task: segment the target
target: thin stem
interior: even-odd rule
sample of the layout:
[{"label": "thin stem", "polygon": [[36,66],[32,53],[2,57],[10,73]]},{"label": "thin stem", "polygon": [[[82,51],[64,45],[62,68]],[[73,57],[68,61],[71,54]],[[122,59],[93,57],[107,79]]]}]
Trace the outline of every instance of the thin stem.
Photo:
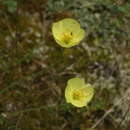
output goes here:
[{"label": "thin stem", "polygon": [[[29,112],[34,111],[46,109],[58,107],[56,106],[58,105],[54,105],[46,106],[45,105],[43,106],[31,108],[26,109],[14,112],[7,112],[10,114],[15,116],[21,113]],[[57,106],[59,106],[61,107],[67,104],[61,104]]]}]

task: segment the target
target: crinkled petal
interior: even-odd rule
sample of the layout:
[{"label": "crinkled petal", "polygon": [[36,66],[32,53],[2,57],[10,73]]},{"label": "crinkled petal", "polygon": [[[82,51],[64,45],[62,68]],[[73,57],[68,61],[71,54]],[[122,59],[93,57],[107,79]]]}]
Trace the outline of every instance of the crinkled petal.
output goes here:
[{"label": "crinkled petal", "polygon": [[85,99],[83,99],[87,102],[86,103],[90,102],[90,101],[92,98],[94,94],[94,90],[92,86],[89,84],[85,85],[84,85],[83,91],[85,96]]},{"label": "crinkled petal", "polygon": [[64,19],[60,21],[62,24],[62,28],[64,32],[69,32],[67,31],[71,32],[75,32],[76,29],[77,31],[80,27],[80,25],[76,20],[69,18],[65,18],[67,19]]},{"label": "crinkled petal", "polygon": [[72,100],[74,101],[70,103],[73,103],[71,104],[77,107],[83,107],[87,105],[85,101],[84,101]]},{"label": "crinkled petal", "polygon": [[74,89],[74,90],[82,88],[85,84],[85,83],[84,79],[82,79],[75,77],[77,78],[73,78],[68,81],[68,86]]},{"label": "crinkled petal", "polygon": [[54,38],[60,40],[63,33],[62,24],[61,22],[56,22],[54,23],[53,23],[52,27],[52,31]]},{"label": "crinkled petal", "polygon": [[65,97],[67,102],[70,103],[72,102],[72,98],[73,90],[71,87],[67,86],[65,90]]},{"label": "crinkled petal", "polygon": [[63,47],[68,48],[73,47],[71,46],[75,46],[74,45],[70,43],[71,44],[67,44],[62,41],[60,41],[57,39],[55,39],[57,43],[58,44]]},{"label": "crinkled petal", "polygon": [[78,30],[76,30],[74,34],[72,35],[74,35],[73,38],[73,43],[79,43],[85,36],[85,31],[82,29]]}]

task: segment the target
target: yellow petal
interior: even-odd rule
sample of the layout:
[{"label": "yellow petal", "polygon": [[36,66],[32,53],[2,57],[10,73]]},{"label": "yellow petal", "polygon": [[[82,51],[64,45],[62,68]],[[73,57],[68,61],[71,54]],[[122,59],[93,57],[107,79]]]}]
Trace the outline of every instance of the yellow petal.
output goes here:
[{"label": "yellow petal", "polygon": [[85,36],[85,31],[82,29],[80,29],[79,32],[75,32],[74,34],[73,41],[75,43],[79,43]]},{"label": "yellow petal", "polygon": [[70,87],[66,87],[65,92],[65,97],[67,102],[70,103],[72,102],[72,97],[73,89]]},{"label": "yellow petal", "polygon": [[71,101],[72,105],[73,105],[77,107],[83,107],[87,105],[86,102],[82,101],[78,101],[74,100],[72,103]]},{"label": "yellow petal", "polygon": [[92,86],[93,85],[88,84],[86,85],[85,85],[83,89],[85,97],[85,99],[86,103],[90,102],[94,94],[94,90]]},{"label": "yellow petal", "polygon": [[74,32],[74,31],[79,29],[80,28],[80,24],[75,20],[70,18],[66,18],[60,21],[61,22],[63,31],[66,32],[70,31]]},{"label": "yellow petal", "polygon": [[77,78],[73,78],[69,80],[68,81],[68,86],[74,89],[79,89],[83,87],[85,83],[84,79],[79,78],[75,77]]}]

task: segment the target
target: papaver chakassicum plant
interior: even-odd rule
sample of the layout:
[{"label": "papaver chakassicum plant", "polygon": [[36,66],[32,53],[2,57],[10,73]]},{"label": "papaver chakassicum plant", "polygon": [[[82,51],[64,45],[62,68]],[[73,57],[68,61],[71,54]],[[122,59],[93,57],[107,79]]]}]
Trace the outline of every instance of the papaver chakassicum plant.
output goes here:
[{"label": "papaver chakassicum plant", "polygon": [[83,39],[85,35],[85,31],[81,28],[79,23],[75,20],[71,18],[66,18],[64,19],[59,21],[52,24],[52,33],[56,42],[61,46],[67,48],[74,46],[78,44],[79,44],[79,42]]},{"label": "papaver chakassicum plant", "polygon": [[82,107],[87,106],[87,105],[91,100],[94,94],[94,90],[91,84],[85,84],[85,83],[84,79],[77,78],[74,78],[70,79],[67,83],[67,87],[65,89],[65,97],[68,103],[70,103],[75,106],[78,107]]}]

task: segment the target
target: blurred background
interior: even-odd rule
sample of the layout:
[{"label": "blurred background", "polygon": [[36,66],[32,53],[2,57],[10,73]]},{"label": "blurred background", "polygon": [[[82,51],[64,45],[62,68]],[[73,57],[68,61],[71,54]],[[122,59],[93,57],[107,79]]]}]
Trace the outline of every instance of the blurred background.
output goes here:
[{"label": "blurred background", "polygon": [[[117,130],[130,130],[130,63],[130,0],[0,0],[0,130]],[[68,49],[60,47],[54,40],[51,31],[52,23],[67,17],[73,18],[80,22],[86,33],[85,39],[78,45]],[[95,94],[91,102],[89,103],[87,108],[78,108],[66,103],[64,96],[64,92],[68,79],[78,76],[84,78],[86,83],[90,83],[94,86]]]}]

